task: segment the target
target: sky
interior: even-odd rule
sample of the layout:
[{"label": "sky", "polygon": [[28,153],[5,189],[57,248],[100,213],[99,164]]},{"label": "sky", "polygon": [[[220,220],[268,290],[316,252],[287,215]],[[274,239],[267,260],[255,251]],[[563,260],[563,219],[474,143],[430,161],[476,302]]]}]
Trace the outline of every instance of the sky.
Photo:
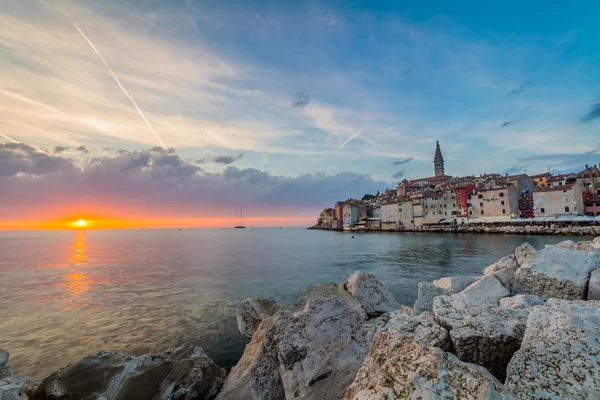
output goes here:
[{"label": "sky", "polygon": [[475,1],[289,1],[68,1],[0,0],[0,155],[0,229],[59,228],[74,219],[96,220],[96,227],[184,227],[229,226],[235,223],[237,207],[244,206],[245,223],[254,226],[310,225],[322,208],[344,199],[395,187],[401,180],[432,176],[435,142],[440,141],[448,175],[459,176],[493,172],[505,173],[569,171],[600,162],[600,2],[506,1],[490,5]]}]

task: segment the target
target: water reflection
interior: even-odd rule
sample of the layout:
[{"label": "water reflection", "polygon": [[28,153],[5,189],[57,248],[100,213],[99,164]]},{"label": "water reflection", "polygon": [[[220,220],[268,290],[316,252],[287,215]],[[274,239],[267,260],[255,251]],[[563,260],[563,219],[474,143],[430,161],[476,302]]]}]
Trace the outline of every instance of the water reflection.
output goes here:
[{"label": "water reflection", "polygon": [[88,276],[86,272],[87,266],[85,231],[77,231],[74,242],[71,244],[70,259],[70,265],[68,273],[64,275],[65,281],[64,285],[67,289],[68,293],[63,306],[63,310],[79,310],[88,304],[89,298],[85,295],[90,289],[92,281]]}]

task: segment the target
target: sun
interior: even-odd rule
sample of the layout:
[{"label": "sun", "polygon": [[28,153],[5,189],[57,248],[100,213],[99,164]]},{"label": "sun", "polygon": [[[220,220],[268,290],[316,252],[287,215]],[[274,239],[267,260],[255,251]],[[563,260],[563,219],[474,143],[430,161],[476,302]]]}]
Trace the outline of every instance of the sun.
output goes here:
[{"label": "sun", "polygon": [[74,226],[80,227],[84,227],[88,224],[87,223],[85,220],[79,219],[81,220],[77,220],[74,224],[76,225]]}]

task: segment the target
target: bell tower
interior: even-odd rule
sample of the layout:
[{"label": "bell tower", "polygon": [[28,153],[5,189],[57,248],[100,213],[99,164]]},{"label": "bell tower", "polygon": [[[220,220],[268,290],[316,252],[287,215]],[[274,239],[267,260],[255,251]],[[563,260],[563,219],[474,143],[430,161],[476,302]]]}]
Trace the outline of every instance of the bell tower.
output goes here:
[{"label": "bell tower", "polygon": [[434,165],[435,175],[436,177],[441,176],[445,176],[444,165],[444,160],[441,151],[439,143],[437,140],[436,145],[436,150],[434,158]]}]

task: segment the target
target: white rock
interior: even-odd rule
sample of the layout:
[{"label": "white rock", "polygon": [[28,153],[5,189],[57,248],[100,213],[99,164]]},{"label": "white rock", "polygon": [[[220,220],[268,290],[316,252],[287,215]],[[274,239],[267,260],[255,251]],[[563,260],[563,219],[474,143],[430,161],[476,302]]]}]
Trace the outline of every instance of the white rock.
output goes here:
[{"label": "white rock", "polygon": [[470,362],[485,367],[496,377],[503,380],[505,373],[505,369],[512,356],[519,348],[525,329],[528,310],[515,310],[496,306],[490,303],[473,299],[460,294],[449,296],[439,296],[434,299],[433,313],[436,321],[443,327],[449,330],[450,336],[455,353],[461,361]]},{"label": "white rock", "polygon": [[447,290],[434,285],[433,283],[425,282],[420,282],[418,285],[418,296],[413,307],[413,311],[416,315],[426,311],[432,312],[433,301],[434,297],[442,295],[448,295],[451,293]]},{"label": "white rock", "polygon": [[509,290],[505,288],[497,278],[493,275],[487,275],[475,282],[463,290],[459,295],[471,298],[471,299],[490,302],[498,305],[498,300],[503,297],[510,295]]},{"label": "white rock", "polygon": [[599,236],[595,238],[594,238],[592,242],[595,244],[600,244],[600,236]]},{"label": "white rock", "polygon": [[521,399],[600,399],[600,301],[571,301],[551,299],[544,305],[532,309],[527,324],[527,329],[520,349],[514,356],[507,368],[506,388],[510,390],[515,397]]},{"label": "white rock", "polygon": [[539,251],[522,263],[516,274],[518,292],[522,294],[534,294],[546,298],[553,297],[567,299],[584,299],[587,288],[590,273],[600,265],[600,258],[588,252],[557,248],[546,248]]},{"label": "white rock", "polygon": [[529,243],[525,242],[520,246],[515,249],[515,255],[517,263],[521,266],[523,262],[532,257],[535,255],[536,251]]},{"label": "white rock", "polygon": [[475,276],[457,276],[455,277],[446,277],[433,281],[434,285],[440,288],[448,290],[451,294],[458,293],[462,291],[467,287],[481,277]]},{"label": "white rock", "polygon": [[554,245],[554,246],[564,248],[570,249],[574,249],[577,247],[577,243],[571,240],[565,240]]},{"label": "white rock", "polygon": [[27,400],[28,398],[26,393],[34,387],[35,387],[36,383],[32,378],[24,376],[19,373],[14,371],[8,362],[9,358],[9,353],[1,348],[0,350],[0,400]]},{"label": "white rock", "polygon": [[261,321],[265,318],[273,315],[283,308],[275,302],[268,299],[262,299],[248,298],[239,305],[236,311],[236,318],[238,329],[242,335],[251,338]]},{"label": "white rock", "polygon": [[345,289],[361,304],[367,314],[371,316],[376,316],[389,311],[400,308],[400,305],[382,284],[378,281],[374,275],[361,271],[356,271],[347,279],[344,285]]},{"label": "white rock", "polygon": [[345,396],[347,400],[421,399],[467,399],[471,400],[494,399],[504,399],[506,391],[501,383],[482,367],[460,361],[457,357],[436,347],[427,347],[415,341],[399,342],[392,332],[382,332],[377,336],[369,353],[351,386],[346,391]]},{"label": "white rock", "polygon": [[587,300],[600,300],[600,269],[596,269],[591,273],[589,283],[588,282]]},{"label": "white rock", "polygon": [[371,332],[375,332],[371,335],[370,342],[377,333],[385,331],[391,331],[400,340],[415,340],[426,346],[432,346],[439,347],[445,350],[450,350],[450,339],[447,330],[438,324],[435,320],[432,313],[428,312],[424,312],[420,314],[413,314],[409,308],[403,308],[384,314],[378,318],[367,323],[372,325]]},{"label": "white rock", "polygon": [[510,255],[502,258],[497,262],[484,269],[484,275],[493,275],[500,281],[503,286],[509,290],[511,294],[516,294],[516,272],[519,266],[514,255]]},{"label": "white rock", "polygon": [[341,398],[345,390],[354,378],[370,347],[369,334],[365,324],[366,314],[360,305],[354,305],[340,297],[309,299],[302,310],[292,313],[284,311],[264,320],[248,345],[241,359],[228,376],[217,398],[222,400],[251,399],[306,399]]},{"label": "white rock", "polygon": [[296,303],[293,310],[296,311],[303,309],[309,299],[323,298],[342,297],[351,304],[359,304],[357,300],[346,290],[343,283],[324,283],[326,284],[311,285],[305,288],[302,295]]},{"label": "white rock", "polygon": [[523,309],[532,307],[536,305],[540,305],[544,304],[545,300],[539,296],[533,295],[528,295],[518,294],[512,297],[507,297],[500,299],[500,305],[507,308],[514,309]]},{"label": "white rock", "polygon": [[576,248],[574,249],[581,251],[596,252],[597,250],[597,248],[590,242],[579,242],[576,246]]}]

